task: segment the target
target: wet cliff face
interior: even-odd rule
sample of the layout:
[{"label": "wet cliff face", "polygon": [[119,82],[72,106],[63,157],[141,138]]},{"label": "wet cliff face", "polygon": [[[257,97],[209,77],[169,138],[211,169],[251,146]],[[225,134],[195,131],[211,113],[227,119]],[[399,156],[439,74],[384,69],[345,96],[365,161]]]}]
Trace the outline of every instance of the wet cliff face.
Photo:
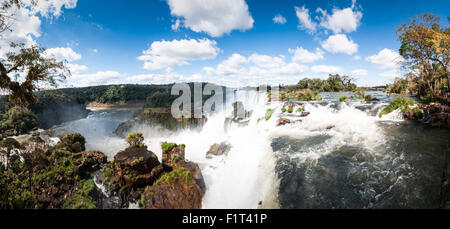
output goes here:
[{"label": "wet cliff face", "polygon": [[68,100],[68,101],[49,103],[37,105],[31,108],[33,112],[37,115],[41,128],[47,129],[52,127],[63,123],[85,118],[88,116],[89,110],[87,110],[85,104],[75,100]]}]

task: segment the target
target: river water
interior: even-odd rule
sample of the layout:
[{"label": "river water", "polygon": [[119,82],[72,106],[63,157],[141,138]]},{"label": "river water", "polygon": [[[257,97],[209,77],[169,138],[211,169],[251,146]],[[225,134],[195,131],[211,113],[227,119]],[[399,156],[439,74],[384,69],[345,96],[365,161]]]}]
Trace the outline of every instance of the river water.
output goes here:
[{"label": "river water", "polygon": [[[385,107],[391,98],[380,92],[372,92],[366,93],[380,99],[369,104],[362,103],[358,100],[352,100],[346,103],[338,103],[339,96],[352,96],[348,93],[322,93],[323,102],[310,102],[302,104],[311,114],[307,117],[301,118],[294,114],[281,113],[282,103],[266,103],[265,96],[254,92],[240,91],[237,96],[248,110],[253,110],[253,116],[246,125],[233,124],[225,127],[225,119],[231,111],[224,111],[209,117],[208,121],[201,131],[187,130],[174,133],[154,127],[135,127],[135,131],[144,132],[146,146],[161,158],[160,144],[165,141],[186,144],[186,159],[198,163],[202,171],[207,188],[203,202],[203,208],[435,208],[439,207],[441,178],[445,163],[445,155],[449,149],[450,131],[441,129],[431,129],[418,124],[402,121],[400,112],[396,111],[382,118],[377,117],[378,112]],[[112,160],[115,154],[126,147],[125,141],[112,133],[119,124],[131,118],[136,109],[109,109],[107,110],[95,110],[85,119],[63,124],[54,128],[59,133],[79,132],[86,137],[88,150],[101,150]],[[206,153],[211,145],[225,141],[232,145],[231,151],[226,155],[206,159]],[[298,122],[276,128],[276,122],[279,117],[287,117]],[[269,121],[263,119],[268,108],[274,109],[275,113]]]}]

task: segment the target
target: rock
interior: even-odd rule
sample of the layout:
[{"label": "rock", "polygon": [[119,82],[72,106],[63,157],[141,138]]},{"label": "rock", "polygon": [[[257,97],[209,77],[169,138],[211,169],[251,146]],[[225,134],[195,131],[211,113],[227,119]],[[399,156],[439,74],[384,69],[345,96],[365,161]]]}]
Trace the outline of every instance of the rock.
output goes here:
[{"label": "rock", "polygon": [[231,150],[231,146],[230,144],[226,142],[223,142],[219,144],[215,144],[211,146],[209,150],[206,154],[207,157],[211,155],[218,156],[220,156],[226,154]]},{"label": "rock", "polygon": [[310,115],[310,112],[303,112],[299,115],[302,117],[306,117]]},{"label": "rock", "polygon": [[188,169],[180,168],[162,176],[153,186],[147,186],[144,191],[139,202],[140,208],[151,209],[200,209],[204,192],[196,183]]},{"label": "rock", "polygon": [[292,122],[288,119],[284,118],[280,118],[277,122],[277,126],[281,126],[284,125],[289,124]]},{"label": "rock", "polygon": [[166,142],[162,143],[162,163],[165,165],[172,166],[178,162],[186,160],[185,159],[185,145],[178,145],[174,143],[169,143]]},{"label": "rock", "polygon": [[[441,127],[450,128],[450,107],[446,105],[442,105],[437,103],[432,103],[428,105],[422,105],[419,109],[423,111],[422,113],[422,117],[419,121],[426,123],[433,127]],[[410,114],[409,115],[407,111],[405,114],[405,118],[409,118]]]},{"label": "rock", "polygon": [[147,185],[150,185],[157,180],[163,171],[161,164],[158,160],[157,156],[152,152],[148,150],[146,146],[142,147],[130,147],[118,153],[114,158],[114,163],[112,164],[112,168],[114,172],[114,180],[117,181],[120,186],[126,186],[131,188],[144,187]]}]

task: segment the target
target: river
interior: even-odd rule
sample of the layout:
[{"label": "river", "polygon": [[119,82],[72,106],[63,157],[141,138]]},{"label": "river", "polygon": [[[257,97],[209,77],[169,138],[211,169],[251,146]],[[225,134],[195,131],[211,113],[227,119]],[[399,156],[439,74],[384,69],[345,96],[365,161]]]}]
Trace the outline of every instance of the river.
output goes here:
[{"label": "river", "polygon": [[[198,163],[202,171],[207,188],[203,201],[203,208],[381,208],[439,208],[441,177],[445,162],[445,155],[449,149],[450,131],[441,129],[431,129],[419,124],[405,122],[398,111],[379,119],[377,114],[392,98],[381,92],[368,92],[379,100],[366,105],[355,99],[345,103],[338,103],[339,97],[351,93],[321,93],[325,101],[304,103],[305,110],[312,113],[307,117],[301,118],[281,113],[281,103],[266,103],[264,95],[246,91],[238,92],[238,99],[243,101],[246,108],[254,111],[248,125],[242,126],[236,124],[226,127],[224,121],[230,112],[222,112],[208,117],[208,121],[201,131],[186,130],[175,133],[158,128],[136,127],[136,131],[144,132],[146,146],[161,158],[160,144],[165,141],[186,144],[186,159]],[[115,154],[126,147],[125,141],[112,133],[119,124],[131,118],[136,109],[115,109],[93,110],[86,119],[69,122],[53,128],[60,134],[78,132],[87,138],[87,150],[101,150],[112,160]],[[205,155],[211,145],[226,141],[233,146],[227,155],[207,159]],[[299,121],[289,125],[276,127],[277,118],[286,116]],[[269,122],[264,120],[264,116],[268,107],[276,110]]]}]

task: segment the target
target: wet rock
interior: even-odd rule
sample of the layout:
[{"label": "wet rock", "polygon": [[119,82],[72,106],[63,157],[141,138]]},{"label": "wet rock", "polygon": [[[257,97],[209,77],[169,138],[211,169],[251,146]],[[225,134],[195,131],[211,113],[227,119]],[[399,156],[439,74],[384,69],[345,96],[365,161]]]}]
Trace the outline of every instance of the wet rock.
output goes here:
[{"label": "wet rock", "polygon": [[130,147],[118,153],[114,158],[114,163],[112,163],[112,168],[114,172],[114,180],[122,187],[126,186],[131,188],[142,187],[150,185],[157,180],[162,173],[162,167],[156,155],[152,152],[148,150],[146,146],[142,147]]},{"label": "wet rock", "polygon": [[[419,121],[426,123],[433,127],[442,127],[449,128],[450,126],[450,108],[449,106],[436,103],[432,103],[428,105],[422,105],[420,108],[422,115],[421,119]],[[414,119],[411,115],[411,111],[407,111],[405,114],[405,118],[412,120],[417,120],[417,118]]]},{"label": "wet rock", "polygon": [[226,142],[223,142],[219,144],[215,144],[211,146],[209,150],[206,154],[207,157],[212,156],[210,155],[219,156],[226,154],[231,150],[231,146],[230,144]]},{"label": "wet rock", "polygon": [[288,124],[292,123],[291,122],[291,120],[284,118],[280,118],[277,122],[277,126],[282,126]]},{"label": "wet rock", "polygon": [[300,116],[302,117],[306,117],[310,115],[310,112],[302,112]]},{"label": "wet rock", "polygon": [[200,209],[204,192],[196,182],[188,169],[180,168],[162,176],[153,186],[147,186],[144,191],[139,202],[140,208],[151,209]]},{"label": "wet rock", "polygon": [[162,161],[163,165],[169,166],[171,167],[177,163],[185,160],[185,145],[178,145],[174,143],[170,143],[164,142],[161,147],[162,147]]}]

